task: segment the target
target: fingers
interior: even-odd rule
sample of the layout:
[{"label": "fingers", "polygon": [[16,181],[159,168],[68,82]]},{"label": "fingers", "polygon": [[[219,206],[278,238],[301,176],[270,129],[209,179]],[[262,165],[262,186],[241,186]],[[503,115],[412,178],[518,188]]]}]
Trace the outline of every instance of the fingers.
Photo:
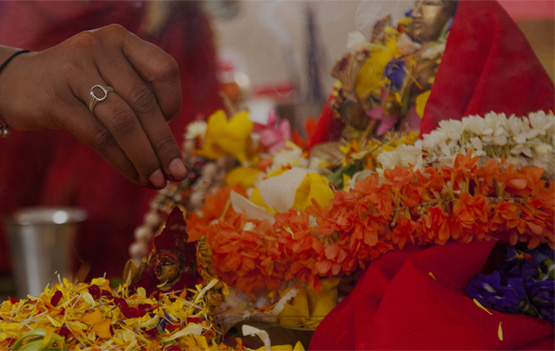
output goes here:
[{"label": "fingers", "polygon": [[[187,171],[181,157],[181,153],[170,128],[165,120],[156,96],[150,88],[136,72],[123,56],[119,59],[102,59],[98,62],[100,70],[107,79],[108,84],[114,88],[117,93],[130,107],[125,113],[135,113],[139,122],[154,150],[155,154],[160,161],[161,169],[154,169],[153,172],[159,170],[171,180],[177,181],[186,178]],[[94,110],[97,115],[105,110],[105,106],[98,110]],[[131,116],[120,114],[127,120],[134,120]],[[151,181],[153,185],[158,186],[158,182]],[[144,156],[139,149],[139,156]],[[133,157],[129,156],[135,165]],[[112,118],[120,119],[114,115]],[[109,119],[109,115],[103,117]]]},{"label": "fingers", "polygon": [[[122,26],[112,25],[93,31],[81,33],[52,48],[29,55],[11,63],[9,69],[4,71],[2,77],[11,84],[0,85],[3,101],[0,113],[12,116],[13,124],[23,130],[42,128],[65,129],[92,147],[133,182],[156,188],[164,188],[167,179],[180,181],[185,178],[187,171],[181,158],[181,153],[167,122],[179,109],[181,102],[180,82],[175,60],[154,45],[146,43],[128,32]],[[92,113],[88,108],[91,88],[96,85],[111,86],[115,90],[108,93],[105,99],[97,103]],[[32,81],[37,83],[33,86],[22,83]],[[21,95],[15,98],[14,91]],[[100,90],[97,95],[104,95]]]},{"label": "fingers", "polygon": [[109,93],[107,99],[97,104],[93,112],[97,119],[103,124],[113,137],[121,149],[123,149],[127,157],[134,166],[139,176],[139,181],[144,184],[148,181],[156,188],[163,188],[166,184],[166,180],[163,172],[160,168],[160,162],[142,126],[134,112],[124,100],[116,93]]},{"label": "fingers", "polygon": [[112,165],[134,183],[144,186],[150,185],[145,182],[141,182],[139,175],[135,167],[113,137],[111,133],[92,114],[85,105],[78,101],[74,101],[76,103],[63,106],[60,112],[64,121],[64,127],[82,141],[90,146]]},{"label": "fingers", "polygon": [[[167,121],[179,110],[181,97],[179,77],[175,60],[154,45],[146,43],[119,26],[109,26],[82,36],[88,41],[88,45],[97,47],[92,52],[93,60],[90,65],[85,65],[82,72],[96,72],[86,79],[74,80],[71,86],[74,93],[82,102],[88,105],[91,87],[98,84],[111,87],[115,90],[109,93],[104,100],[97,103],[92,113],[88,112],[91,119],[96,119],[102,128],[95,124],[93,135],[86,135],[87,131],[74,124],[71,131],[94,148],[129,178],[141,184],[160,189],[166,185],[166,179],[177,181],[183,180],[187,174],[187,170],[182,159],[181,152],[169,127]],[[125,47],[129,47],[129,55],[134,55],[133,59],[125,55]],[[100,90],[96,95],[105,96]]]},{"label": "fingers", "polygon": [[152,44],[142,40],[133,34],[127,32],[123,40],[123,52],[131,64],[144,80],[150,83],[156,95],[164,117],[168,120],[172,118],[178,112],[181,105],[181,87],[179,77],[179,69],[175,60],[169,55]]}]

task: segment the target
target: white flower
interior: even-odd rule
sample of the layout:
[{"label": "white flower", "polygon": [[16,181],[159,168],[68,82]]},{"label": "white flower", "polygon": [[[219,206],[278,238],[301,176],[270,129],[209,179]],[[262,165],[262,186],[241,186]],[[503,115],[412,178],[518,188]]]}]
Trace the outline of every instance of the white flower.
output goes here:
[{"label": "white flower", "polygon": [[449,139],[452,139],[459,140],[461,136],[462,132],[462,122],[458,120],[443,120],[445,121],[440,121],[439,126],[442,131],[446,134]]},{"label": "white flower", "polygon": [[446,43],[446,42],[442,41],[444,42],[439,42],[433,45],[424,51],[421,55],[424,58],[429,59],[433,59],[439,56],[445,51]]},{"label": "white flower", "polygon": [[444,130],[436,129],[429,134],[425,135],[423,141],[423,148],[426,150],[431,150],[437,147],[437,145],[438,145],[447,140],[447,135],[442,131]]},{"label": "white flower", "polygon": [[[246,214],[248,218],[253,219],[263,220],[267,220],[271,223],[274,223],[274,219],[273,215],[269,213],[262,207],[255,204],[250,200],[243,196],[231,190],[230,194],[230,198],[231,204],[233,209],[238,213]],[[253,228],[249,227],[250,229],[242,228],[245,230],[249,230]],[[248,222],[244,225],[246,225],[251,222]]]},{"label": "white flower", "polygon": [[400,145],[395,150],[381,153],[377,156],[377,160],[383,169],[393,168],[399,165],[404,168],[423,169],[424,167],[424,162],[422,154],[422,140],[417,140],[414,145]]},{"label": "white flower", "polygon": [[377,160],[381,165],[383,169],[388,169],[393,168],[401,163],[400,162],[399,154],[396,150],[392,150],[394,151],[382,152],[377,156]]},{"label": "white flower", "polygon": [[268,171],[269,174],[273,171],[282,169],[284,167],[300,167],[304,168],[308,166],[308,160],[302,156],[303,150],[297,147],[286,147],[274,154],[272,166]]},{"label": "white flower", "polygon": [[191,140],[191,139],[195,139],[197,137],[201,137],[203,138],[206,132],[207,127],[207,123],[204,121],[194,121],[196,122],[192,122],[188,125],[186,133],[185,138]]},{"label": "white flower", "polygon": [[461,122],[462,124],[463,131],[467,131],[474,134],[478,135],[482,134],[485,129],[485,119],[479,116],[468,116],[470,117],[463,118]]},{"label": "white flower", "polygon": [[307,170],[299,168],[293,168],[280,175],[268,178],[262,181],[259,185],[260,194],[267,206],[276,210],[279,212],[287,212],[293,205],[295,198],[296,192],[308,173]]},{"label": "white flower", "polygon": [[554,132],[555,121],[553,118],[553,114],[546,115],[544,111],[539,111],[534,113],[530,113],[528,117],[532,127],[540,132],[540,134],[544,135],[547,133],[553,136]]},{"label": "white flower", "polygon": [[412,40],[409,36],[402,32],[400,40],[397,43],[398,48],[401,55],[405,55],[414,51],[422,47],[419,43],[412,41]]},{"label": "white flower", "polygon": [[[438,129],[427,135],[423,136],[422,145],[427,154],[426,162],[439,167],[445,165],[452,166],[454,158],[457,154],[471,150],[472,154],[483,158],[492,158],[499,161],[502,155],[506,156],[507,161],[519,167],[531,164],[545,168],[547,176],[555,174],[555,117],[552,113],[548,114],[541,112],[530,113],[528,117],[507,116],[503,113],[488,112],[484,117],[476,116],[467,116],[460,121],[448,120],[440,122]],[[410,149],[398,148],[400,155],[396,156],[399,164],[403,164],[404,158]],[[388,158],[392,163],[392,156],[383,156]]]},{"label": "white flower", "polygon": [[415,141],[415,145],[402,145],[398,147],[397,151],[400,156],[400,165],[406,168],[411,167],[418,169],[422,169],[424,165],[422,154],[422,140]]},{"label": "white flower", "polygon": [[440,151],[441,149],[442,156],[449,157],[447,156],[451,156],[451,151],[450,149],[445,142],[442,142],[439,146]]},{"label": "white flower", "polygon": [[346,45],[348,50],[352,53],[356,53],[363,50],[369,50],[371,46],[369,42],[364,36],[363,34],[357,31],[358,32],[352,32],[348,33],[347,39],[347,43]]},{"label": "white flower", "polygon": [[553,154],[553,147],[547,144],[543,143],[533,148],[538,156],[541,157]]},{"label": "white flower", "polygon": [[470,139],[470,141],[475,150],[482,150],[483,148],[483,144],[481,139],[477,137],[474,137]]}]

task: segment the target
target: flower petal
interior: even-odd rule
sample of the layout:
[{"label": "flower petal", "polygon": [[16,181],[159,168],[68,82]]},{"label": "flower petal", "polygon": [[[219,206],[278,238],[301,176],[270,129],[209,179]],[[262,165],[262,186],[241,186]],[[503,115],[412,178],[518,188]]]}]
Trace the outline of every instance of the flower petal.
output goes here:
[{"label": "flower petal", "polygon": [[297,190],[304,180],[308,172],[306,170],[299,168],[294,168],[278,176],[272,177],[262,181],[259,187],[260,194],[268,207],[273,208],[279,212],[287,212],[293,205]]},{"label": "flower petal", "polygon": [[248,218],[252,219],[267,220],[271,223],[274,223],[274,219],[273,215],[269,213],[262,207],[257,205],[250,200],[239,194],[231,190],[230,195],[230,199],[232,207],[235,212],[245,214]]}]

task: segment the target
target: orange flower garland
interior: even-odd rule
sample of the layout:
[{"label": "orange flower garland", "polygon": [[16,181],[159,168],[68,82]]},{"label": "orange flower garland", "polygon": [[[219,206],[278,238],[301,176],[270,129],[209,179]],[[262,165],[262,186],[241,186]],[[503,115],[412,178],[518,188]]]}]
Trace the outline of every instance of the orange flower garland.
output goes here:
[{"label": "orange flower garland", "polygon": [[[449,240],[466,243],[476,240],[504,240],[511,243],[526,242],[532,247],[544,242],[555,248],[554,224],[555,186],[540,179],[544,169],[531,166],[518,170],[511,164],[490,160],[483,166],[478,166],[478,158],[467,154],[457,156],[454,167],[428,168],[421,172],[398,167],[384,171],[385,182],[380,182],[377,173],[357,183],[351,191],[337,191],[327,208],[321,208],[315,203],[304,211],[291,210],[286,213],[276,213],[274,225],[266,221],[251,220],[227,207],[224,219],[203,227],[214,254],[212,263],[215,271],[226,283],[249,293],[263,288],[275,290],[285,281],[295,279],[308,282],[311,288],[318,290],[320,278],[346,275],[366,266],[370,261],[393,249],[402,249],[407,245],[443,245]],[[191,218],[188,225],[195,227],[195,219]],[[219,201],[221,215],[225,203]],[[310,216],[316,218],[316,224],[310,221]]]}]

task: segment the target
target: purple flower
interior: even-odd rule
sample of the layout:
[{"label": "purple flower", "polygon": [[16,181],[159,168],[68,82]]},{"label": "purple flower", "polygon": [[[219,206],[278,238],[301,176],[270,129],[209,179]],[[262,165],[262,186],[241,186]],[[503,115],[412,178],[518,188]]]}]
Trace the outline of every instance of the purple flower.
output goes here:
[{"label": "purple flower", "polygon": [[468,295],[478,301],[483,305],[504,313],[521,313],[542,318],[554,324],[554,295],[555,285],[550,268],[553,264],[554,251],[544,244],[532,250],[521,250],[513,246],[507,246],[502,259],[497,264],[497,270],[490,274],[478,274],[467,286],[466,290]]},{"label": "purple flower", "polygon": [[405,67],[405,62],[402,60],[397,60],[393,59],[393,60],[389,62],[385,68],[384,77],[388,78],[391,83],[391,87],[396,90],[400,91],[403,85],[406,74]]},{"label": "purple flower", "polygon": [[508,280],[506,284],[502,284],[499,271],[496,271],[491,274],[486,275],[480,274],[467,285],[466,291],[469,296],[479,301],[483,306],[491,308],[501,312],[514,314],[520,312],[520,306],[525,303],[526,296],[526,291],[524,287],[522,278],[513,278]]},{"label": "purple flower", "polygon": [[508,246],[504,254],[503,260],[498,263],[497,268],[501,275],[503,281],[510,277],[522,277],[526,282],[538,279],[540,274],[538,263],[529,255],[525,255],[522,251],[517,250],[514,246]]},{"label": "purple flower", "polygon": [[538,317],[547,320],[552,323],[554,323],[554,301],[555,297],[554,295],[555,281],[551,280],[543,280],[541,281],[536,281],[525,284],[526,289],[530,303],[536,310]]}]

